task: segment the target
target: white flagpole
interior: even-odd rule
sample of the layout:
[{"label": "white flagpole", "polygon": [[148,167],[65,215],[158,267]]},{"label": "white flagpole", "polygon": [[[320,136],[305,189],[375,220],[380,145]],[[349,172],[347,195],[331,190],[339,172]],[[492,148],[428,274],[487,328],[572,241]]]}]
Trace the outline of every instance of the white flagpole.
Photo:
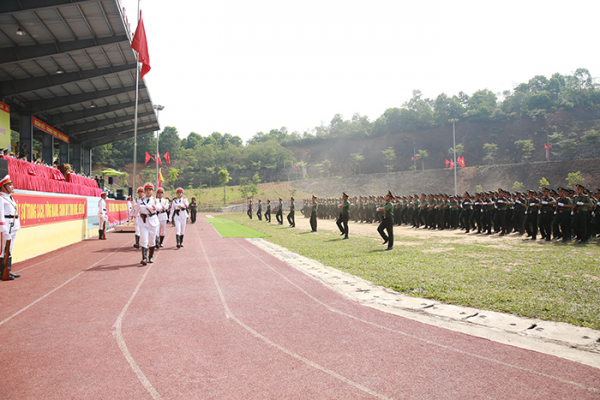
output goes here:
[{"label": "white flagpole", "polygon": [[[138,113],[138,99],[139,77],[140,73],[139,62],[139,55],[136,51],[136,84],[135,99],[134,134],[134,141],[133,164],[132,192],[132,199],[135,195],[136,185],[136,173],[137,139]],[[140,0],[138,0],[137,23],[136,33],[139,28],[140,14]]]}]

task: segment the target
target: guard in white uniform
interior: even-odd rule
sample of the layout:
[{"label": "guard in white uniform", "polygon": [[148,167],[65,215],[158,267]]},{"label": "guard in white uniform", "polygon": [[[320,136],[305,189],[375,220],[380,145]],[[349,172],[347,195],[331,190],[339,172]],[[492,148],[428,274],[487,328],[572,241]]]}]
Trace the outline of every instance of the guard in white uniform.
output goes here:
[{"label": "guard in white uniform", "polygon": [[98,204],[99,212],[98,210],[99,228],[99,240],[106,240],[106,230],[108,223],[107,205],[106,200],[107,196],[107,192],[101,192],[101,198]]},{"label": "guard in white uniform", "polygon": [[161,208],[158,212],[159,226],[159,231],[156,240],[156,248],[163,247],[163,241],[165,236],[166,228],[167,223],[169,219],[169,201],[163,197],[164,193],[163,187],[158,187],[156,195],[157,209]]},{"label": "guard in white uniform", "polygon": [[9,271],[8,280],[13,280],[21,275],[11,272],[12,260],[12,251],[16,238],[16,233],[20,228],[20,223],[18,213],[17,202],[10,196],[13,192],[13,185],[9,175],[6,175],[0,182],[0,242],[1,246],[0,259],[0,269],[2,270],[1,279],[4,274],[5,259],[7,256],[6,265]]},{"label": "guard in white uniform", "polygon": [[132,219],[133,211],[133,204],[131,196],[128,196],[127,199],[127,213],[128,221]]},{"label": "guard in white uniform", "polygon": [[140,229],[139,206],[141,201],[144,197],[144,187],[138,187],[137,192],[138,198],[134,200],[133,204],[132,213],[132,219],[133,219],[136,231],[135,236],[136,243],[132,247],[138,248],[140,247],[139,243],[140,237]]},{"label": "guard in white uniform", "polygon": [[183,198],[184,190],[180,187],[176,189],[177,197],[172,201],[170,217],[175,223],[176,228],[176,232],[177,248],[183,247],[183,241],[187,219],[188,216],[187,211],[189,204],[187,198]]},{"label": "guard in white uniform", "polygon": [[[155,198],[152,196],[154,188],[154,184],[147,182],[144,186],[145,197],[139,201],[139,209],[140,243],[142,250],[142,257],[141,264],[153,263],[154,246],[159,223],[157,212],[157,204]],[[148,250],[149,243],[153,244],[149,249],[149,255]]]}]

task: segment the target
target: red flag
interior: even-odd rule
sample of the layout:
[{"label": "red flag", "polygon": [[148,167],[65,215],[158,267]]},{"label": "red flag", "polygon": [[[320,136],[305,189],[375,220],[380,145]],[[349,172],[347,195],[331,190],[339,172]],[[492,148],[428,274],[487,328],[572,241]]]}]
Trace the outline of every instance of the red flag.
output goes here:
[{"label": "red flag", "polygon": [[151,155],[147,154],[149,153],[147,151],[145,154],[145,165],[147,164],[150,159],[152,159]]},{"label": "red flag", "polygon": [[464,155],[463,157],[459,157],[457,161],[458,163],[461,167],[465,167]]},{"label": "red flag", "polygon": [[165,160],[170,164],[170,159],[168,150],[164,155]]},{"label": "red flag", "polygon": [[454,161],[452,160],[450,160],[450,169],[453,169],[454,167]]},{"label": "red flag", "polygon": [[450,161],[446,159],[445,162],[446,160],[446,168],[448,168],[450,162],[448,162]]},{"label": "red flag", "polygon": [[158,164],[162,164],[159,153],[157,152],[155,152],[155,160],[156,160]]},{"label": "red flag", "polygon": [[132,42],[130,47],[138,52],[138,62],[142,64],[140,79],[142,79],[151,69],[145,30],[144,27],[141,11],[140,12],[140,19]]},{"label": "red flag", "polygon": [[414,162],[415,157],[413,157],[415,156],[411,157],[411,161],[412,159]]}]

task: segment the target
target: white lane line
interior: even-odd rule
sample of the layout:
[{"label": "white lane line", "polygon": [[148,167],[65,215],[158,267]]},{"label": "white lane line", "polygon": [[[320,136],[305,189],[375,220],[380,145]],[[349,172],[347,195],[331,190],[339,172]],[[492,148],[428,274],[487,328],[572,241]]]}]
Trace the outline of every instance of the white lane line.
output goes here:
[{"label": "white lane line", "polygon": [[112,255],[119,250],[128,243],[126,243],[95,263],[66,281],[62,284],[44,295],[18,311],[12,315],[0,322],[0,326],[7,322],[13,318],[20,314],[58,290],[66,285],[78,277],[85,272]]},{"label": "white lane line", "polygon": [[[445,345],[394,329],[371,322],[332,308],[323,302],[313,296],[272,267],[263,260],[251,252],[245,247],[236,241],[237,244],[262,263],[277,274],[283,279],[294,286],[308,297],[329,310],[363,323],[385,330],[405,336],[418,341],[467,356],[473,357],[507,367],[530,373],[553,380],[572,385],[594,392],[600,393],[600,388],[589,387],[585,385],[541,372],[522,367],[495,359],[461,350]],[[251,241],[246,241],[251,243]]]},{"label": "white lane line", "polygon": [[83,247],[87,246],[90,243],[87,243],[83,245],[71,250],[57,255],[51,258],[41,261],[37,263],[21,269],[20,270],[14,272],[19,272],[27,270],[38,265],[43,264],[56,258],[61,257],[74,251],[79,250]]},{"label": "white lane line", "polygon": [[388,397],[372,390],[339,374],[320,365],[270,340],[253,329],[237,318],[231,311],[228,306],[215,274],[211,263],[204,248],[204,246],[201,240],[199,240],[205,259],[206,260],[212,276],[221,301],[227,316],[234,320],[239,325],[249,332],[255,337],[296,359],[339,380],[360,390],[377,398],[384,399],[392,399]]}]

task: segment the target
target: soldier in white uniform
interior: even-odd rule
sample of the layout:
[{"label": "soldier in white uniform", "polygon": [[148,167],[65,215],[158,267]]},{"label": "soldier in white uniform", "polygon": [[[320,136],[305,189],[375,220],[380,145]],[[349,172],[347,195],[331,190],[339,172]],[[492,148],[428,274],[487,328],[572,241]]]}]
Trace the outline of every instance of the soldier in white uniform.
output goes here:
[{"label": "soldier in white uniform", "polygon": [[10,196],[13,192],[13,186],[9,175],[6,175],[0,182],[0,242],[1,246],[0,259],[0,268],[2,271],[1,278],[4,274],[5,257],[8,257],[6,264],[9,271],[9,280],[13,280],[21,275],[11,272],[12,260],[11,256],[16,238],[16,233],[20,228],[20,223],[18,213],[17,202]]},{"label": "soldier in white uniform", "polygon": [[[140,243],[142,250],[142,257],[141,264],[153,263],[153,258],[156,236],[159,224],[157,212],[159,211],[155,198],[152,196],[154,188],[154,184],[147,182],[144,186],[145,197],[139,200],[139,209]],[[149,242],[153,245],[149,249]]]},{"label": "soldier in white uniform", "polygon": [[132,199],[131,196],[128,196],[127,199],[127,211],[128,221],[132,219],[133,207]]},{"label": "soldier in white uniform", "polygon": [[176,189],[177,197],[172,201],[170,218],[175,222],[176,232],[177,248],[183,247],[183,240],[185,232],[186,223],[188,215],[187,214],[187,209],[189,205],[187,198],[183,198],[184,190],[180,187]]},{"label": "soldier in white uniform", "polygon": [[101,198],[98,204],[99,212],[98,210],[99,228],[99,240],[106,240],[106,230],[108,223],[107,205],[106,200],[107,196],[107,192],[101,192]]},{"label": "soldier in white uniform", "polygon": [[132,247],[138,248],[140,247],[139,243],[140,237],[140,227],[139,208],[140,202],[144,197],[144,187],[138,187],[137,192],[138,198],[134,200],[133,204],[132,213],[132,218],[134,221],[136,231],[135,236],[136,242]]},{"label": "soldier in white uniform", "polygon": [[163,187],[158,187],[156,195],[157,209],[161,208],[158,212],[159,226],[159,230],[156,241],[156,248],[163,247],[163,241],[165,236],[166,228],[167,223],[169,219],[169,201],[163,197],[164,193]]}]

